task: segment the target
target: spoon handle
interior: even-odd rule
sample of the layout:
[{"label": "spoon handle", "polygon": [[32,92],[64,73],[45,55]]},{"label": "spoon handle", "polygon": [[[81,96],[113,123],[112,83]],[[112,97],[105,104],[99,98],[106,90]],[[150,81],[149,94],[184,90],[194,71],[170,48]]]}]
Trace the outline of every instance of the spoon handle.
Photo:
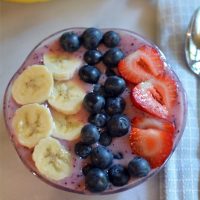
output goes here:
[{"label": "spoon handle", "polygon": [[194,18],[194,24],[192,33],[192,37],[193,41],[199,50],[200,48],[200,6],[195,12],[194,16],[195,20]]}]

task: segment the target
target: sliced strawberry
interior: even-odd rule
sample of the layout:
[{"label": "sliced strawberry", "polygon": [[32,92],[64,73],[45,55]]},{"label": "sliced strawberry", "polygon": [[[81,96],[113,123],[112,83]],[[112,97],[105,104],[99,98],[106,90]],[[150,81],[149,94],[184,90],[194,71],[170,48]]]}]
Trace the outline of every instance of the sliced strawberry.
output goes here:
[{"label": "sliced strawberry", "polygon": [[132,88],[131,94],[131,98],[134,105],[139,108],[151,114],[160,118],[167,119],[169,119],[172,110],[176,101],[177,97],[177,87],[175,81],[167,75],[161,75],[157,77],[155,78],[157,79],[151,79],[147,81],[141,83]]},{"label": "sliced strawberry", "polygon": [[126,57],[119,62],[118,67],[119,72],[123,78],[133,83],[138,83],[149,79],[163,73],[164,71],[164,63],[159,52],[154,48],[146,45],[141,47],[136,51]]},{"label": "sliced strawberry", "polygon": [[152,168],[155,168],[161,166],[167,158],[172,150],[173,144],[173,137],[172,133],[168,133],[168,132],[156,129],[144,129],[132,128],[129,138],[130,144],[132,151],[132,153],[142,157],[146,159],[150,164]]},{"label": "sliced strawberry", "polygon": [[174,134],[175,130],[175,128],[174,124],[169,122],[165,120],[158,119],[150,117],[135,117],[134,119],[133,117],[132,123],[132,127],[142,129],[147,129],[151,128],[165,131],[169,133],[169,132],[173,134]]},{"label": "sliced strawberry", "polygon": [[164,119],[168,119],[169,115],[169,113],[165,105],[160,104],[153,96],[151,92],[151,91],[153,88],[153,87],[152,83],[148,82],[142,82],[132,89],[131,94],[131,98],[134,105],[140,109],[153,115]]}]

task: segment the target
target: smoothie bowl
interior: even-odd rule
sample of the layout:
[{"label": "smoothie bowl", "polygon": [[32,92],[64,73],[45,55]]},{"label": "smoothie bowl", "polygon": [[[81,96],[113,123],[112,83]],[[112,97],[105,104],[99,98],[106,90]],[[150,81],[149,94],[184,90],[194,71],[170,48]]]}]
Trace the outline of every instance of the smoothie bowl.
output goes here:
[{"label": "smoothie bowl", "polygon": [[58,32],[44,39],[33,49],[17,72],[13,76],[7,87],[4,98],[4,116],[10,137],[20,158],[32,173],[47,183],[62,190],[84,194],[111,194],[129,189],[143,182],[160,171],[172,154],[180,139],[184,129],[187,109],[185,93],[179,80],[168,64],[163,54],[155,45],[133,32],[121,29],[70,28]]}]

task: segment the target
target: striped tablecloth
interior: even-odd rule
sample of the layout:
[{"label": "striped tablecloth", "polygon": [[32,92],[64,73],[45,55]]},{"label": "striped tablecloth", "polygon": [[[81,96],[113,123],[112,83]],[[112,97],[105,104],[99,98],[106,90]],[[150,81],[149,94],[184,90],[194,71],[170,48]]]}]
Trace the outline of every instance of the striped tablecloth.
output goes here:
[{"label": "striped tablecloth", "polygon": [[196,200],[200,199],[200,79],[191,72],[189,70],[185,63],[184,50],[184,45],[185,33],[191,17],[196,8],[200,6],[200,0],[176,0],[178,1],[170,0],[158,0],[158,14],[157,12],[158,28],[157,43],[165,54],[170,64],[181,80],[186,91],[188,99],[188,114],[186,127],[181,141],[173,155],[167,164],[163,172],[160,176],[160,199],[173,200]]}]

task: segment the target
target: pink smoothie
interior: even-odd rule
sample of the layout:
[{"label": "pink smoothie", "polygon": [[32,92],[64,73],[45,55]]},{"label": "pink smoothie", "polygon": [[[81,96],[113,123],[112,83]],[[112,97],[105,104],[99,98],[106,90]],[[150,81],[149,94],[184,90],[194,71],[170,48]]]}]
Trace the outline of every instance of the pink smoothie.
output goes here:
[{"label": "pink smoothie", "polygon": [[[4,104],[4,111],[6,124],[9,130],[9,134],[12,140],[20,158],[32,173],[36,174],[46,182],[54,186],[64,190],[79,193],[90,193],[85,189],[84,178],[82,171],[82,167],[89,163],[88,159],[81,159],[74,154],[74,144],[78,142],[78,140],[71,142],[59,140],[64,146],[68,150],[70,151],[73,157],[73,167],[74,167],[72,176],[58,182],[50,180],[40,174],[36,168],[32,159],[32,150],[22,146],[18,143],[11,125],[12,119],[15,112],[19,107],[13,99],[11,95],[11,91],[12,83],[21,72],[27,67],[34,64],[43,64],[43,55],[50,51],[64,53],[58,42],[59,37],[67,30],[63,30],[45,39],[30,53],[21,67],[13,77],[9,84],[5,95]],[[178,96],[172,117],[176,127],[173,150],[174,150],[182,134],[184,128],[186,115],[186,107],[185,94],[179,81],[171,69],[166,62],[166,71],[177,81],[178,91]],[[119,33],[121,37],[119,48],[127,55],[134,51],[144,44],[150,45],[155,48],[155,46],[136,34],[125,30],[115,29],[115,31]],[[115,159],[113,163],[120,163],[127,166],[129,161],[133,158],[130,147],[127,135],[118,138],[114,138],[108,149],[115,153],[121,152],[123,155],[123,159],[119,160]],[[130,87],[128,86],[122,95],[126,101],[126,107],[124,113],[131,119],[136,116],[147,116],[149,115],[139,110],[133,106],[130,100]],[[115,187],[110,184],[109,188],[102,193],[103,194],[118,192],[134,186],[142,182],[159,171],[162,167],[152,170],[147,177],[135,179],[131,178],[128,184],[122,187]],[[93,87],[91,84],[88,84],[79,79],[78,73],[77,72],[73,79],[75,81],[87,92],[91,91]],[[85,123],[87,123],[88,113],[82,108],[78,114],[77,112],[77,117]],[[73,54],[78,57],[83,58],[85,50],[82,46],[78,51]],[[101,63],[96,65],[104,75],[106,69],[104,65]],[[81,28],[69,29],[70,31],[74,31],[80,34],[85,30]],[[103,54],[107,49],[104,45],[100,45],[99,49]],[[107,76],[102,75],[100,79],[100,83],[104,82]],[[101,31],[105,32],[109,29],[104,29]],[[47,106],[50,106],[46,103]]]}]

